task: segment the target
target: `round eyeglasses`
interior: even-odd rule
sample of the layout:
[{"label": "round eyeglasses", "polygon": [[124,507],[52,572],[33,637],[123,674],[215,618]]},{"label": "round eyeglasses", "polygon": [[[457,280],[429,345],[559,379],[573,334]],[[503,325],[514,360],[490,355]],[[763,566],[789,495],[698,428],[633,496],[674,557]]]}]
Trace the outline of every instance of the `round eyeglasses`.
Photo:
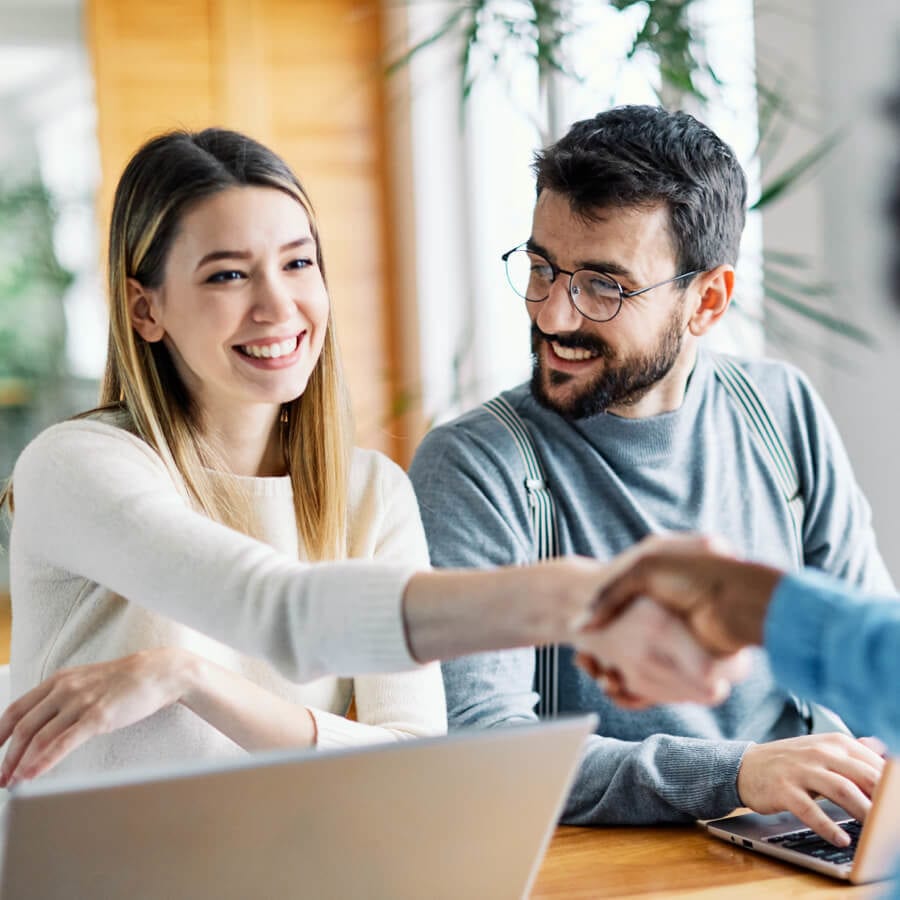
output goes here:
[{"label": "round eyeglasses", "polygon": [[641,289],[626,292],[617,281],[606,273],[590,268],[582,268],[571,271],[564,270],[550,262],[541,255],[527,248],[527,244],[522,244],[503,254],[501,258],[505,264],[508,281],[514,291],[528,302],[539,303],[547,299],[553,284],[559,274],[569,276],[568,294],[575,309],[584,317],[595,322],[606,322],[612,320],[620,310],[624,299],[634,297],[654,289],[698,274],[699,270],[684,273]]}]

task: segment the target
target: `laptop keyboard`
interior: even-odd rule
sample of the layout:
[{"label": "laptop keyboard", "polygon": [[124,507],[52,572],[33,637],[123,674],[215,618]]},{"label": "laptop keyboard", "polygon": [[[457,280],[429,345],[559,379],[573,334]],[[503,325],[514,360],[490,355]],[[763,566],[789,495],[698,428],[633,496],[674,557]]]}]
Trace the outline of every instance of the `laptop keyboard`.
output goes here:
[{"label": "laptop keyboard", "polygon": [[862,825],[858,820],[849,820],[838,824],[851,836],[852,842],[848,847],[839,848],[825,840],[810,829],[804,829],[776,836],[766,839],[766,843],[779,845],[786,849],[792,850],[839,865],[852,862],[855,854]]}]

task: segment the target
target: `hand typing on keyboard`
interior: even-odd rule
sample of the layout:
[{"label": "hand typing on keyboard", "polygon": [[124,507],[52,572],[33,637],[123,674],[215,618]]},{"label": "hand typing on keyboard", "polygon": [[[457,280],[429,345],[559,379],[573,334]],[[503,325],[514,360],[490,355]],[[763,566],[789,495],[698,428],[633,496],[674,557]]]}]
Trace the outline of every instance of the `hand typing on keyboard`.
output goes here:
[{"label": "hand typing on keyboard", "polygon": [[849,835],[851,843],[845,847],[837,847],[832,843],[825,840],[810,829],[803,829],[767,839],[767,843],[779,845],[786,849],[794,850],[810,856],[839,864],[849,863],[853,861],[858,844],[862,823],[858,820],[848,820],[837,824]]},{"label": "hand typing on keyboard", "polygon": [[820,796],[829,799],[857,819],[864,820],[871,806],[871,799],[884,765],[882,757],[863,741],[837,733],[808,735],[750,746],[745,753],[738,773],[737,788],[743,804],[760,813],[791,812],[833,846],[847,847],[851,841],[847,831],[831,820],[815,801]]}]

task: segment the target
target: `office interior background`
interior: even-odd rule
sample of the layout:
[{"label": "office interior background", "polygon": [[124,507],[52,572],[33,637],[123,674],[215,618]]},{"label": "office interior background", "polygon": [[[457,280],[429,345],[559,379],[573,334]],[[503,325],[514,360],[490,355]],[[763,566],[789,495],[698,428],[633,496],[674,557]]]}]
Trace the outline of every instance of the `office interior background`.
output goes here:
[{"label": "office interior background", "polygon": [[[424,430],[528,376],[528,317],[506,284],[499,254],[527,238],[534,195],[529,165],[532,151],[576,121],[618,102],[656,103],[662,89],[658,60],[649,50],[628,54],[647,17],[647,3],[634,3],[621,11],[603,0],[559,0],[571,32],[559,46],[570,72],[540,78],[528,35],[513,41],[502,25],[503,18],[527,19],[531,5],[523,0],[486,0],[470,68],[471,88],[464,97],[460,60],[466,16],[434,42],[428,42],[466,3],[455,0],[96,0],[0,0],[0,479],[9,476],[17,453],[38,430],[94,403],[105,358],[104,234],[116,180],[130,154],[150,135],[175,127],[227,126],[247,132],[284,156],[303,180],[317,209],[336,319],[361,445],[378,448],[406,465]],[[838,424],[873,512],[882,550],[895,578],[900,577],[900,408],[899,317],[886,298],[887,236],[881,217],[885,177],[896,155],[896,139],[882,113],[885,99],[900,83],[900,9],[894,0],[692,0],[686,12],[701,55],[720,80],[697,78],[705,99],[686,95],[680,101],[730,142],[748,171],[752,200],[805,160],[822,157],[774,200],[750,215],[742,249],[736,307],[715,342],[722,350],[784,357],[807,371]],[[0,552],[0,596],[9,585],[5,553]],[[813,313],[792,313],[787,304],[800,299]],[[770,118],[773,94],[780,110]]]}]

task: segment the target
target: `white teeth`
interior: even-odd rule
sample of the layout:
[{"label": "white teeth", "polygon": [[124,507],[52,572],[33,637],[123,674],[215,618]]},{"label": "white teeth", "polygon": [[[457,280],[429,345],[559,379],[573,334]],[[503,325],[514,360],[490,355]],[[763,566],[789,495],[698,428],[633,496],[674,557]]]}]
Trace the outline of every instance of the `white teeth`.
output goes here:
[{"label": "white teeth", "polygon": [[247,355],[256,358],[278,358],[292,353],[297,348],[297,338],[296,336],[277,343],[262,345],[243,345],[239,348]]},{"label": "white teeth", "polygon": [[581,361],[597,357],[599,354],[595,351],[577,348],[571,348],[562,346],[556,343],[552,343],[551,345],[556,355],[563,359],[571,361]]}]

